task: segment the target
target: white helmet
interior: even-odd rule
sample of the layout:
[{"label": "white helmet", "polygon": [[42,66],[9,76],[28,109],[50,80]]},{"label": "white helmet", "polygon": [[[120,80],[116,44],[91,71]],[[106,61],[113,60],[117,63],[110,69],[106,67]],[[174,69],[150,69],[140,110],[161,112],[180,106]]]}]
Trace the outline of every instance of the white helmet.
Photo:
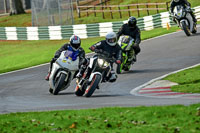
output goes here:
[{"label": "white helmet", "polygon": [[174,0],[174,2],[179,2],[179,0]]},{"label": "white helmet", "polygon": [[111,46],[115,46],[117,43],[117,36],[115,32],[108,32],[106,36],[106,42]]}]

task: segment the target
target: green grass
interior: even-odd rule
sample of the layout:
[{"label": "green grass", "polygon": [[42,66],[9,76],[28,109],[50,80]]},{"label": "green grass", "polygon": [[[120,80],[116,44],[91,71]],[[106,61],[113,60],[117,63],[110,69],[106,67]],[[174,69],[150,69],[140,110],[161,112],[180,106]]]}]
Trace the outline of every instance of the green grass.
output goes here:
[{"label": "green grass", "polygon": [[[7,72],[24,68],[33,66],[49,62],[54,55],[54,54],[62,45],[68,41],[68,40],[53,41],[45,40],[41,40],[37,41],[0,41],[0,59],[1,57],[0,64],[0,73],[4,73]],[[179,28],[175,27],[173,27],[169,30],[167,30],[162,28],[158,28],[151,31],[142,31],[141,36],[142,36],[142,40],[154,37],[160,35],[176,31]],[[105,38],[102,38],[99,37],[97,38],[82,39],[82,47],[85,49],[86,53],[90,52],[88,48],[92,45],[99,41]]]},{"label": "green grass", "polygon": [[[45,40],[41,40],[39,41],[0,41],[0,58],[1,56],[0,65],[0,73],[7,72],[24,68],[41,64],[49,62],[54,55],[54,54],[63,44],[67,42],[67,40],[53,41]],[[91,38],[93,39],[83,40],[82,41],[83,45],[82,45],[86,52],[89,52],[89,45],[91,45],[91,42],[94,43],[99,40],[101,39],[99,38]]]},{"label": "green grass", "polygon": [[180,85],[174,86],[173,85],[171,89],[176,92],[194,93],[200,93],[200,66],[197,66],[197,67],[182,71],[178,73],[174,74],[171,75],[163,79],[166,80],[170,80],[170,81],[178,83]]},{"label": "green grass", "polygon": [[31,13],[27,13],[25,14],[16,15],[10,16],[1,16],[0,19],[0,27],[25,27],[30,26],[32,25],[31,20]]},{"label": "green grass", "polygon": [[200,104],[193,104],[195,105],[185,106],[181,105],[165,106],[160,107],[156,106],[148,107],[125,107],[123,108],[119,107],[92,109],[73,110],[59,111],[40,112],[18,113],[4,114],[0,115],[0,133],[20,133],[24,132],[35,133],[45,132],[52,133],[56,132],[75,133],[156,133],[195,133],[200,132],[200,111],[196,109],[200,107]]}]

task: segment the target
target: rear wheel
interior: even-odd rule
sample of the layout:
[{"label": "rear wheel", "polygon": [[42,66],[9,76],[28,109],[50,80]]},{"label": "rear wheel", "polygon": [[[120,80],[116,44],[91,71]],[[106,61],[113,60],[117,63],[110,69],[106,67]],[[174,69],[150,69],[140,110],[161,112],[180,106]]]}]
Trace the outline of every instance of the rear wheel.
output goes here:
[{"label": "rear wheel", "polygon": [[124,67],[124,71],[129,71],[130,69],[130,65],[125,68]]},{"label": "rear wheel", "polygon": [[185,21],[183,21],[181,22],[182,26],[182,27],[184,31],[187,36],[190,36],[191,34],[190,30],[186,24]]},{"label": "rear wheel", "polygon": [[88,97],[90,97],[92,95],[99,84],[101,79],[101,76],[97,74],[96,76],[95,74],[92,80],[92,81],[88,87],[87,85],[87,88],[85,92],[85,96]]},{"label": "rear wheel", "polygon": [[66,77],[66,75],[62,73],[61,73],[60,77],[58,79],[55,83],[55,89],[53,93],[55,95],[57,95],[62,88],[64,84]]}]

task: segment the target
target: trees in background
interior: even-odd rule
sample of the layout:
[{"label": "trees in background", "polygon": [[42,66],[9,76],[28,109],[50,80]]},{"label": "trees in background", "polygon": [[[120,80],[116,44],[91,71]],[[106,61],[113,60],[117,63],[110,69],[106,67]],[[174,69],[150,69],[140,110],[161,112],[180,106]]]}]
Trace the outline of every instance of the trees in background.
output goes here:
[{"label": "trees in background", "polygon": [[23,4],[24,0],[9,0],[10,4],[10,15],[21,14],[25,13],[24,7]]}]

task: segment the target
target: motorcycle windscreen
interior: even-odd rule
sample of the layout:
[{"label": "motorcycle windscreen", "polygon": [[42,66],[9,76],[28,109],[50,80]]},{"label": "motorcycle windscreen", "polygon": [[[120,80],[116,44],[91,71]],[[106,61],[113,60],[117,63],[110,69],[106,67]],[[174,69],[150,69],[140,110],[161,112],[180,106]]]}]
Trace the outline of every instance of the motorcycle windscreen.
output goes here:
[{"label": "motorcycle windscreen", "polygon": [[61,64],[61,66],[70,70],[77,70],[79,69],[78,65],[79,67],[79,58],[77,53],[73,51],[69,50],[65,50],[67,51],[63,51],[61,54],[61,55],[57,61],[57,64],[58,62],[60,66]]},{"label": "motorcycle windscreen", "polygon": [[121,46],[122,50],[126,51],[130,50],[132,45],[133,45],[134,39],[132,37],[128,36],[121,36],[119,40],[120,48]]},{"label": "motorcycle windscreen", "polygon": [[179,5],[174,8],[174,13],[175,15],[179,20],[182,16],[183,18],[183,7]]}]

